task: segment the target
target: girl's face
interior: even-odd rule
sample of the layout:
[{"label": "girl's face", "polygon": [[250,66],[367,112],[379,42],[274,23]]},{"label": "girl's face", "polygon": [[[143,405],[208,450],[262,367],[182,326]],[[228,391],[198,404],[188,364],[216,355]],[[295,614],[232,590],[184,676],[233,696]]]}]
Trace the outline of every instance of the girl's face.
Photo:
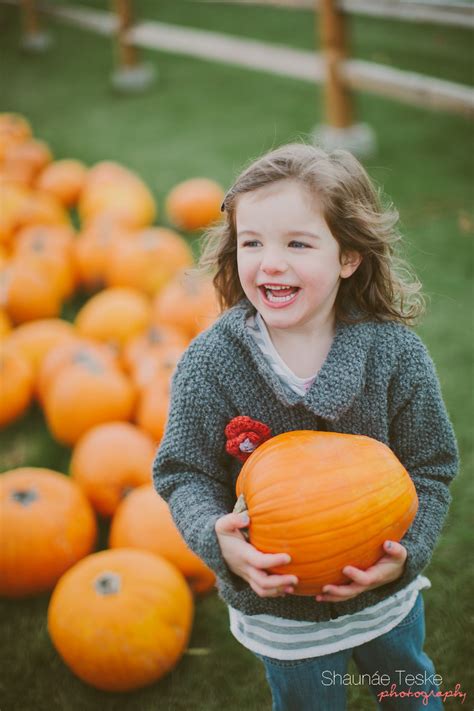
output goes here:
[{"label": "girl's face", "polygon": [[239,196],[237,200],[236,213],[238,273],[244,294],[260,313],[269,327],[299,329],[321,324],[333,316],[334,304],[341,279],[349,277],[356,269],[362,258],[355,252],[347,254],[340,262],[340,249],[325,220],[317,200],[301,184],[293,180],[284,180]]}]

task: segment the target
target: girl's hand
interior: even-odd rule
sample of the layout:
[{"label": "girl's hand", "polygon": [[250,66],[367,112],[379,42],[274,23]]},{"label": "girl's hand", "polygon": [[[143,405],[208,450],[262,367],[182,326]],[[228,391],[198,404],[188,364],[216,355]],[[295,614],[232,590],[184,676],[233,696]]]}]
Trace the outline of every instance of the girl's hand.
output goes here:
[{"label": "girl's hand", "polygon": [[276,575],[267,573],[265,569],[289,563],[291,560],[289,554],[265,554],[260,552],[246,540],[240,529],[246,528],[249,524],[249,518],[247,514],[239,514],[231,513],[218,519],[215,524],[215,529],[224,559],[231,570],[246,581],[259,597],[279,597],[292,592],[298,581],[294,575]]},{"label": "girl's hand", "polygon": [[399,543],[392,541],[384,541],[384,548],[387,554],[382,557],[372,566],[364,571],[348,565],[343,569],[343,573],[353,581],[349,584],[343,585],[328,585],[324,586],[322,594],[316,596],[317,602],[340,602],[348,600],[362,593],[398,579],[402,574],[407,556],[407,549]]}]

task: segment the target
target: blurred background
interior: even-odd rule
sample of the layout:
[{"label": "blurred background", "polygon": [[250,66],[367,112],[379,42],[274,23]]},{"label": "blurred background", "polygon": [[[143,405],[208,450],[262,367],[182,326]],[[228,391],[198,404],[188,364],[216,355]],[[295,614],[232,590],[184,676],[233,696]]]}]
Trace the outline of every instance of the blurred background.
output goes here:
[{"label": "blurred background", "polygon": [[[311,1],[140,0],[107,4],[96,0],[65,3],[56,0],[38,8],[35,3],[0,2],[0,243],[0,302],[4,343],[0,372],[6,403],[0,434],[0,471],[40,466],[69,475],[72,455],[85,432],[102,421],[130,421],[157,447],[165,416],[169,375],[184,344],[212,320],[214,307],[204,284],[186,291],[181,271],[199,255],[201,234],[215,217],[222,196],[244,164],[267,150],[292,140],[322,140],[358,151],[366,169],[399,211],[404,256],[411,261],[428,297],[427,314],[417,328],[436,364],[444,397],[459,440],[463,469],[452,486],[453,501],[449,518],[428,573],[433,588],[425,592],[428,652],[443,678],[443,689],[473,690],[467,627],[472,624],[469,515],[473,504],[468,478],[473,469],[472,409],[473,138],[473,4],[465,2],[324,2],[316,9]],[[100,690],[75,676],[51,642],[46,621],[51,589],[4,590],[0,610],[4,638],[0,695],[1,710],[165,709],[270,709],[270,697],[259,663],[229,634],[226,608],[210,584],[205,594],[196,594],[191,637],[171,670],[155,683],[126,694]],[[82,338],[112,349],[104,356],[92,349],[87,358],[117,359],[113,366],[127,381],[133,403],[89,421],[78,406],[54,400],[38,384],[43,360],[61,338],[23,329],[47,318],[70,322]],[[43,309],[44,293],[31,263],[32,254],[63,242],[68,285]],[[139,368],[125,346],[150,328],[174,327],[179,321],[182,337],[160,352],[160,373],[156,373],[157,351]],[[134,301],[115,301],[96,317],[84,309],[96,295],[113,288],[139,291]],[[103,505],[91,495],[99,530],[97,548],[107,548],[111,519],[119,504]],[[360,711],[374,707],[367,688],[349,687],[349,708]],[[194,177],[213,182],[188,186],[188,193],[173,202],[171,190]],[[144,254],[149,254],[146,286],[130,282],[131,264],[143,275]],[[46,177],[47,166],[72,160],[75,172],[54,174]],[[60,208],[31,195],[35,191],[52,193]],[[130,251],[132,233],[143,241],[141,253]],[[66,231],[62,237],[43,237],[45,227]],[[23,152],[14,146],[31,139],[41,143]],[[154,387],[146,415],[144,387]],[[33,566],[26,556],[17,561],[18,569]],[[12,361],[27,360],[21,375]],[[445,708],[458,708],[460,699],[450,699]],[[170,308],[186,302],[185,315]],[[99,320],[116,323],[112,334]],[[52,270],[44,282],[61,281]],[[197,207],[204,201],[209,209],[203,216]],[[25,276],[25,257],[34,271]],[[185,291],[171,291],[164,302],[165,286]],[[96,386],[80,381],[78,391]],[[70,188],[67,198],[61,191],[65,180]],[[127,332],[119,320],[134,324]],[[138,475],[128,488],[143,483]],[[75,429],[62,426],[74,419]],[[113,399],[104,389],[103,400]]]}]

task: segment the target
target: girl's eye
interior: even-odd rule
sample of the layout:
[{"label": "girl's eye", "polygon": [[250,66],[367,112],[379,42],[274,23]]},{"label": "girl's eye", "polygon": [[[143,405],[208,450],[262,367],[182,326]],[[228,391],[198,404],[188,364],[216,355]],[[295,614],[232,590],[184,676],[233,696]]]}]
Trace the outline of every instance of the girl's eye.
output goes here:
[{"label": "girl's eye", "polygon": [[289,244],[290,247],[301,249],[302,248],[308,248],[311,246],[307,244],[300,241],[294,240],[292,240]]},{"label": "girl's eye", "polygon": [[244,242],[243,242],[242,246],[245,247],[254,247],[259,245],[260,244],[258,240],[248,240]]}]

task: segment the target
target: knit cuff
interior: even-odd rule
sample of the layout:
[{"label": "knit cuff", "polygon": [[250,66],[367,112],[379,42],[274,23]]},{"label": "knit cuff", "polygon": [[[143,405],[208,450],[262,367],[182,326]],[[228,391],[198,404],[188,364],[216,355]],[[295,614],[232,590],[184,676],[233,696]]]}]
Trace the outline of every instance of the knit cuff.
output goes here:
[{"label": "knit cuff", "polygon": [[248,584],[244,579],[232,572],[223,557],[215,529],[215,524],[220,516],[212,516],[201,530],[201,544],[198,554],[204,561],[216,574],[217,578],[237,592],[247,588]]}]

